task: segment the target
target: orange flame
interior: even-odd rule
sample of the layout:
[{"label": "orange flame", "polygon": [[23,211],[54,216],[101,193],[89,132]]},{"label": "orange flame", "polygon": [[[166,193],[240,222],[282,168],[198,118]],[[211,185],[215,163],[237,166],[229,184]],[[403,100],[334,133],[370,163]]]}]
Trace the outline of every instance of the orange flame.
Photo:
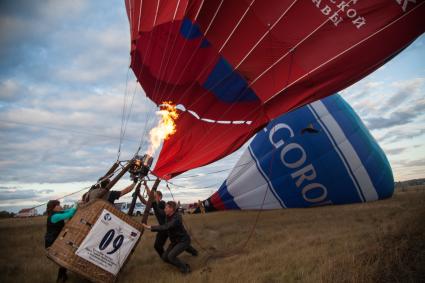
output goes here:
[{"label": "orange flame", "polygon": [[155,113],[160,116],[160,119],[157,126],[150,130],[150,145],[147,154],[153,156],[156,150],[160,145],[162,141],[167,139],[176,132],[176,126],[175,121],[178,119],[179,115],[175,106],[172,102],[166,101],[161,104],[161,109]]}]

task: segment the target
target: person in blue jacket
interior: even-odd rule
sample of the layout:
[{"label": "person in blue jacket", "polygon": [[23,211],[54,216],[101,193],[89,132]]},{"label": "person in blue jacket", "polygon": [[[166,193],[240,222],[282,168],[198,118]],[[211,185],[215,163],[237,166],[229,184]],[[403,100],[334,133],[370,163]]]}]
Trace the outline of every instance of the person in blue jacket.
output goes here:
[{"label": "person in blue jacket", "polygon": [[[60,202],[57,200],[50,200],[47,204],[47,209],[46,209],[48,217],[47,218],[47,224],[45,238],[45,248],[49,248],[54,242],[59,235],[61,231],[65,224],[65,220],[72,218],[76,211],[76,207],[65,210],[60,206]],[[65,282],[67,278],[67,272],[66,268],[60,267],[58,272],[57,281],[55,282]]]}]

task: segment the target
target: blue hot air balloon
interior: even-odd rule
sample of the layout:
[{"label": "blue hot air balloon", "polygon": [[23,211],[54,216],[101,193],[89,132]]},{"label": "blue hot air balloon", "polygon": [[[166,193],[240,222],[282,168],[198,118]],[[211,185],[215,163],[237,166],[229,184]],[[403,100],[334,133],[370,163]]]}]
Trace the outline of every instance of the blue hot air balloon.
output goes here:
[{"label": "blue hot air balloon", "polygon": [[368,202],[391,197],[394,190],[394,182],[391,167],[384,153],[353,109],[336,93],[335,95],[309,104],[275,119],[256,135],[218,191],[204,202],[207,211],[230,209],[266,209],[310,207],[324,205]]}]

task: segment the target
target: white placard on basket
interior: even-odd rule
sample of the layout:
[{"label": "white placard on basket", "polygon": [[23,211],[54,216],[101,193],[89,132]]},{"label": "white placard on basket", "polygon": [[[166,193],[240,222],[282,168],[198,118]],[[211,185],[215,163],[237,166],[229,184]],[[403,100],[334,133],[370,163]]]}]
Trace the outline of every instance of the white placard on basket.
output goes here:
[{"label": "white placard on basket", "polygon": [[104,209],[90,231],[77,250],[76,254],[90,262],[115,275],[117,274],[140,236],[140,232],[136,229],[113,214],[106,209]]}]

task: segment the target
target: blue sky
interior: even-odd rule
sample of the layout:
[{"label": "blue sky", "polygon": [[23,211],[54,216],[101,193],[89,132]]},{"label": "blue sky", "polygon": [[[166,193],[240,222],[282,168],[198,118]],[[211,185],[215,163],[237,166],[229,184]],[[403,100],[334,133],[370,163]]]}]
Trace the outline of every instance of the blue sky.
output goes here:
[{"label": "blue sky", "polygon": [[[129,29],[123,1],[0,1],[0,209],[14,210],[42,203],[49,199],[59,197],[89,185],[100,176],[117,157],[123,100],[125,90],[135,97],[123,144],[122,158],[130,157],[138,146],[142,130],[140,128],[155,108],[145,97],[142,89],[136,82],[132,73],[128,72],[129,56]],[[425,50],[425,36],[421,36],[409,47],[391,61],[367,77],[341,92],[363,120],[386,153],[392,166],[396,180],[402,180],[425,177]],[[225,169],[230,169],[241,154],[240,150],[222,160],[203,168],[193,170],[175,179],[175,183],[186,187],[173,190],[175,197],[185,202],[208,197],[221,183],[229,172],[210,175],[204,173]],[[123,186],[131,181],[125,179],[118,186]],[[200,174],[206,175],[192,178],[183,177]],[[65,201],[77,200],[77,195]]]}]

